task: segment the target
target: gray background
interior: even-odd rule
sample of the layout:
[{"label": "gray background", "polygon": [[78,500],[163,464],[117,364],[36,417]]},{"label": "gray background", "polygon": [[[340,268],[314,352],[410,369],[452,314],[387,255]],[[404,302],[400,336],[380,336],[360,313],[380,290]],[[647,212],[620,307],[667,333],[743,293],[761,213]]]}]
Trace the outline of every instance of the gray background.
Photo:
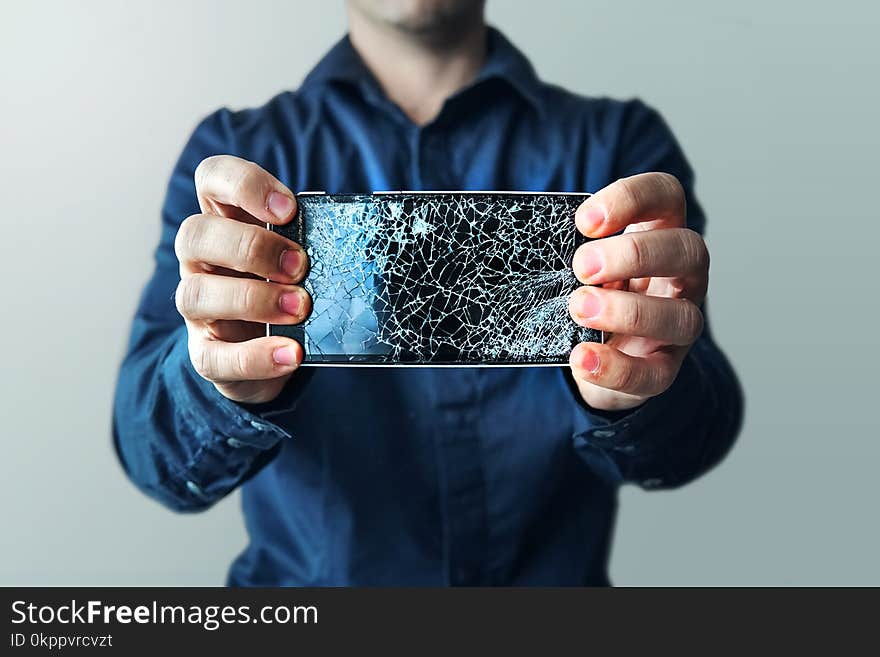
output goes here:
[{"label": "gray background", "polygon": [[[664,113],[698,172],[698,192],[708,211],[712,266],[711,309],[717,336],[740,373],[749,400],[744,433],[730,457],[708,476],[679,491],[654,493],[624,488],[611,573],[617,584],[880,584],[880,517],[878,513],[877,294],[873,279],[879,233],[877,204],[880,99],[877,4],[864,1],[813,2],[740,0],[736,3],[489,0],[489,18],[529,55],[544,78],[585,94],[641,97]],[[0,28],[0,189],[2,193],[2,379],[0,385],[0,584],[221,584],[229,561],[245,542],[236,495],[200,515],[175,515],[142,496],[126,481],[111,452],[109,426],[113,384],[137,296],[150,271],[165,183],[183,142],[198,119],[219,106],[259,105],[282,88],[295,87],[317,59],[345,31],[342,2],[40,2],[2,4]]]}]

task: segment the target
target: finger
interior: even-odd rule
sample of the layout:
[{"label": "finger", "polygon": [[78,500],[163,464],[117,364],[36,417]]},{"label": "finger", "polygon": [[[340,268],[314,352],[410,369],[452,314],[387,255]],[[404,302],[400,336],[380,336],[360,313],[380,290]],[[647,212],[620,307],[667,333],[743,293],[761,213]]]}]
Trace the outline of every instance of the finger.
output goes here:
[{"label": "finger", "polygon": [[576,225],[582,234],[595,238],[611,235],[622,230],[628,225],[645,222],[653,222],[655,227],[685,227],[686,203],[683,189],[676,177],[665,173],[644,173],[618,180],[587,198],[576,211]]},{"label": "finger", "polygon": [[197,167],[194,176],[200,205],[204,213],[218,208],[216,204],[241,209],[257,219],[266,223],[277,224],[286,223],[293,215],[297,206],[293,193],[273,176],[256,164],[233,156],[219,155],[204,159]]},{"label": "finger", "polygon": [[176,289],[175,300],[178,311],[185,318],[191,321],[210,320],[243,320],[254,322],[276,324],[293,324],[302,322],[308,315],[311,309],[311,299],[302,287],[251,279],[236,278],[206,274],[194,274],[183,278]]},{"label": "finger", "polygon": [[295,370],[302,360],[303,354],[301,346],[295,341],[278,336],[269,336],[238,343],[230,343],[200,338],[190,340],[189,347],[191,361],[197,373],[204,378],[215,383],[224,383],[242,381],[268,380],[286,375]]},{"label": "finger", "polygon": [[607,344],[589,343],[580,343],[571,351],[570,364],[574,378],[578,381],[589,383],[614,391],[640,397],[650,397],[660,394],[669,388],[674,381],[686,352],[686,348],[679,348],[657,351],[642,357],[637,357],[626,354]]},{"label": "finger", "polygon": [[709,255],[705,243],[699,234],[687,228],[671,228],[667,229],[633,232],[588,242],[580,246],[575,253],[572,264],[575,275],[582,283],[596,285],[608,282],[647,277],[707,277],[709,267]]},{"label": "finger", "polygon": [[649,296],[630,292],[586,286],[577,289],[569,298],[569,313],[579,325],[616,334],[637,336],[655,339],[663,343],[683,346],[692,344],[701,334],[703,327],[703,315],[699,308],[690,300]]},{"label": "finger", "polygon": [[190,272],[202,271],[202,263],[252,274],[286,283],[299,282],[305,275],[308,265],[307,255],[299,244],[263,227],[243,223],[227,218],[201,214],[190,216],[182,222],[175,240],[175,252],[182,265]]}]

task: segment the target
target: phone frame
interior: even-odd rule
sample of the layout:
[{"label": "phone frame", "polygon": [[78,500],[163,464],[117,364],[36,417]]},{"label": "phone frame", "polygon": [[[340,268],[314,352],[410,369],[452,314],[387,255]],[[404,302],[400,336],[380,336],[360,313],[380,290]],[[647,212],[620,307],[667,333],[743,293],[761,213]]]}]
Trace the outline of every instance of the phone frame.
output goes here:
[{"label": "phone frame", "polygon": [[[576,196],[585,199],[589,197],[590,193],[508,190],[381,190],[368,193],[349,192],[329,194],[325,191],[303,191],[296,194],[297,199],[304,197],[330,196],[339,197],[372,197],[436,195],[511,196]],[[300,367],[423,367],[446,368],[452,367],[473,368],[516,367],[558,367],[568,365],[561,362],[457,362],[384,362],[349,360],[336,362],[308,361],[304,359]],[[294,325],[278,325],[266,324],[266,336],[283,335],[297,339],[305,350],[305,345],[302,338],[290,335],[297,326],[305,337],[304,323],[307,319],[302,323]],[[298,225],[300,232],[289,238],[303,245],[305,241],[305,222],[300,221]],[[599,335],[598,343],[605,343],[607,337],[605,331],[596,331]],[[280,233],[279,226],[267,223],[266,228],[271,231]],[[272,333],[273,326],[284,329],[284,333]],[[583,242],[590,241],[585,237]]]}]

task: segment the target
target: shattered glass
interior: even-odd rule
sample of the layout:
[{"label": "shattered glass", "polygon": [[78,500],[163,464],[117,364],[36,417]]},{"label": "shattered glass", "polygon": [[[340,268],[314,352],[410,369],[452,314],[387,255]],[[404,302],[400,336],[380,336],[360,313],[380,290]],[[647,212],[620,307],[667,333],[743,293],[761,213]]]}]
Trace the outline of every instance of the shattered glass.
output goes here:
[{"label": "shattered glass", "polygon": [[574,250],[587,239],[577,232],[573,214],[586,195],[472,192],[438,193],[401,193],[362,195],[298,194],[298,215],[288,226],[271,228],[306,247],[311,268],[303,284],[313,299],[312,314],[298,326],[270,326],[270,334],[291,336],[303,345],[306,364],[381,364],[430,365],[567,363],[572,346],[581,341],[599,341],[602,333],[576,325],[568,315],[567,296],[579,285],[571,269]]}]

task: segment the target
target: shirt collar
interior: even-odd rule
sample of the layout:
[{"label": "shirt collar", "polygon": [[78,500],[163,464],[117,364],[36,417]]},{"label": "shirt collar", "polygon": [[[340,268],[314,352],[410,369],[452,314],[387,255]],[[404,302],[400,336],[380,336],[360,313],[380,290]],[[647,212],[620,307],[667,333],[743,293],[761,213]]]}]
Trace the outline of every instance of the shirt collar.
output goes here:
[{"label": "shirt collar", "polygon": [[[540,83],[530,62],[509,40],[495,28],[489,27],[487,37],[487,56],[483,66],[475,79],[468,88],[474,88],[489,80],[499,79],[505,82],[540,112],[542,108],[540,93]],[[332,82],[348,83],[357,86],[370,95],[382,95],[378,83],[351,43],[347,34],[323,57],[307,76],[302,84],[303,88],[321,85]]]}]

